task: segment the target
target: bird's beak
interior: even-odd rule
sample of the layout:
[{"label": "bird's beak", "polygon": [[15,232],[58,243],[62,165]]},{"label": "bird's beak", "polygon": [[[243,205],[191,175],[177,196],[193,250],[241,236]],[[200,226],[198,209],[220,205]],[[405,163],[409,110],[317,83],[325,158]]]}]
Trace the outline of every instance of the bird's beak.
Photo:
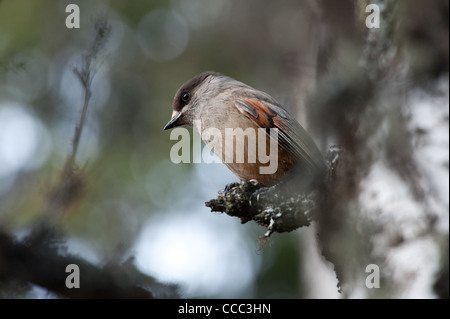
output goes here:
[{"label": "bird's beak", "polygon": [[182,115],[183,113],[180,111],[178,112],[174,110],[172,114],[171,120],[165,125],[164,130],[170,129],[174,127],[181,125],[178,121]]}]

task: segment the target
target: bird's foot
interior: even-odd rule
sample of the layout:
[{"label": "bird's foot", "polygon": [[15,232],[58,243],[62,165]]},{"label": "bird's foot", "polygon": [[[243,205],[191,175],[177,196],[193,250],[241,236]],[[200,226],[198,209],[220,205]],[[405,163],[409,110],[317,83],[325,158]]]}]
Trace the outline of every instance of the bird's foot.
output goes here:
[{"label": "bird's foot", "polygon": [[240,183],[235,182],[227,184],[224,189],[221,193],[225,193],[230,192],[233,188],[238,187],[245,191],[249,191],[249,190],[253,191],[262,188],[262,185],[255,179],[254,179],[247,180],[241,180]]},{"label": "bird's foot", "polygon": [[272,186],[264,187],[260,186],[260,188],[255,191],[252,197],[258,201],[261,196],[274,196],[272,195],[278,193],[282,184],[282,182],[278,183],[280,184],[276,184]]},{"label": "bird's foot", "polygon": [[224,192],[228,192],[235,187],[239,186],[240,184],[236,182],[232,182],[234,183],[230,183],[225,186],[224,191]]}]

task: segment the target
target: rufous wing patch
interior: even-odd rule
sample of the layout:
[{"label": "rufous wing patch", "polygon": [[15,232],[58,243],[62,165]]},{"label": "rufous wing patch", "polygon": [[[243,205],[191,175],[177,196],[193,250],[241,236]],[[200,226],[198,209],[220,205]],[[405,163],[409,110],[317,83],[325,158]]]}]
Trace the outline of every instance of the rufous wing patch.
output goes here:
[{"label": "rufous wing patch", "polygon": [[262,101],[257,99],[243,98],[235,98],[235,104],[239,111],[251,119],[259,126],[263,128],[270,128],[274,127],[274,118],[278,114],[272,110],[266,103]]}]

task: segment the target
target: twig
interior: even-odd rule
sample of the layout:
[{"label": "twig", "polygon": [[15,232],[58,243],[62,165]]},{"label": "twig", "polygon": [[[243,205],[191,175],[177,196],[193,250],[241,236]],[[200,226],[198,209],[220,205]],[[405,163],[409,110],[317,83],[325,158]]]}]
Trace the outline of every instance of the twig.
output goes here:
[{"label": "twig", "polygon": [[89,104],[92,95],[91,88],[92,81],[95,75],[95,71],[92,67],[93,60],[95,60],[98,54],[106,42],[110,32],[110,27],[105,20],[101,20],[95,24],[95,36],[87,53],[83,56],[83,60],[81,68],[74,67],[73,71],[80,81],[85,91],[83,107],[79,121],[75,128],[72,146],[72,151],[68,159],[69,166],[74,165],[82,130],[84,125]]},{"label": "twig", "polygon": [[[72,149],[66,160],[59,183],[56,187],[50,199],[46,217],[48,219],[59,215],[64,211],[81,196],[82,191],[84,187],[84,181],[82,171],[76,164],[76,157],[81,137],[92,95],[91,87],[95,72],[93,64],[104,45],[110,32],[110,26],[105,19],[101,19],[95,24],[94,37],[87,51],[83,56],[81,65],[73,68],[73,72],[77,77],[82,85],[84,90],[84,98],[82,110],[78,123],[76,124],[72,142]],[[46,224],[48,221],[44,221]]]}]

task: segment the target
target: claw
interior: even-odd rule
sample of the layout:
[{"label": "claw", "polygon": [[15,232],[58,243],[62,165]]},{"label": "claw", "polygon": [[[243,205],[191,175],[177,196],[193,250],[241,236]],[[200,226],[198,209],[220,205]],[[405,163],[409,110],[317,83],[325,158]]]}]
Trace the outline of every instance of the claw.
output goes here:
[{"label": "claw", "polygon": [[235,182],[234,183],[230,183],[225,186],[224,191],[224,192],[228,192],[232,190],[231,189],[237,186],[239,186],[239,183]]}]

